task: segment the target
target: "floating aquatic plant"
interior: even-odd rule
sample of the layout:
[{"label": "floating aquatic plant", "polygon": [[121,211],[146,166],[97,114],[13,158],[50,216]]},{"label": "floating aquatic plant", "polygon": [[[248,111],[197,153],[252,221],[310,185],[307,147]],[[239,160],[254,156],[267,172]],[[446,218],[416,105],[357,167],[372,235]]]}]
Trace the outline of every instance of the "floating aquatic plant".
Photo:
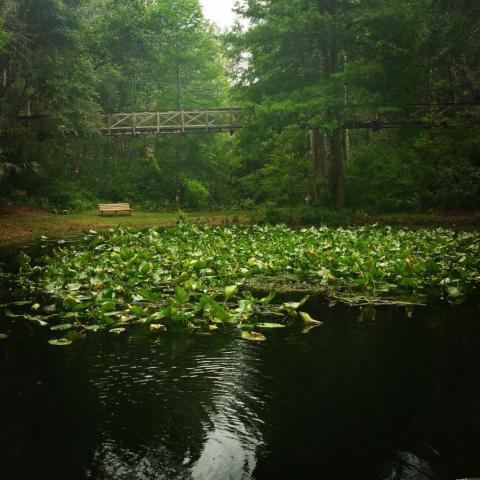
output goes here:
[{"label": "floating aquatic plant", "polygon": [[59,339],[52,339],[47,342],[50,344],[56,346],[67,346],[72,344],[73,343],[72,340],[70,340],[66,338],[61,338]]},{"label": "floating aquatic plant", "polygon": [[[130,323],[145,324],[151,332],[161,333],[167,330],[182,330],[208,333],[239,328],[245,338],[254,340],[254,329],[278,328],[296,322],[307,330],[322,323],[301,311],[309,296],[297,302],[275,303],[275,289],[281,285],[276,279],[301,284],[304,290],[319,291],[331,298],[366,302],[408,294],[412,298],[427,296],[458,302],[480,285],[480,235],[475,232],[455,232],[443,229],[414,231],[399,229],[369,227],[338,229],[324,227],[294,230],[284,226],[224,226],[214,228],[182,223],[177,229],[134,231],[123,229],[87,236],[82,244],[60,246],[35,265],[23,254],[20,272],[14,277],[19,297],[13,304],[3,305],[6,316],[24,319],[55,331],[73,328],[78,332],[103,329],[120,335]],[[258,285],[267,290],[267,296],[256,293]]]}]

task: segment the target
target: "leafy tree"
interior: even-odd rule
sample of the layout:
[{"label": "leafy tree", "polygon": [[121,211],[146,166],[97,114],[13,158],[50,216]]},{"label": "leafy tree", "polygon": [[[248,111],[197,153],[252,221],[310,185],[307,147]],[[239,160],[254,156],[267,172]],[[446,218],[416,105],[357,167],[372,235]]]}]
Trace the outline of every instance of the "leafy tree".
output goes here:
[{"label": "leafy tree", "polygon": [[[239,97],[252,107],[251,132],[242,133],[239,147],[243,170],[250,178],[255,176],[255,170],[273,162],[275,148],[284,129],[301,126],[291,145],[302,145],[293,153],[303,174],[311,177],[312,198],[321,203],[344,206],[347,199],[355,206],[368,205],[377,209],[424,208],[434,204],[441,190],[437,185],[448,178],[441,173],[444,166],[460,188],[477,191],[464,177],[478,178],[477,150],[468,139],[476,134],[471,125],[479,120],[479,114],[460,107],[455,110],[434,106],[460,102],[469,103],[478,101],[479,48],[474,39],[478,33],[479,7],[476,2],[455,0],[409,0],[402,2],[387,0],[246,0],[237,9],[250,23],[250,29],[236,28],[228,37],[230,58],[237,64],[233,69]],[[350,129],[365,125],[366,120],[381,127],[385,123],[410,125],[397,136],[373,131],[367,135]],[[301,168],[308,142],[307,131],[311,129],[311,142],[314,155],[312,168]],[[451,205],[475,207],[479,203],[470,195],[462,195]],[[424,131],[424,124],[437,127],[445,123],[453,126],[439,135]],[[458,141],[465,147],[456,149],[460,161],[454,167],[449,152]],[[434,184],[422,181],[421,168],[428,169]],[[399,174],[404,185],[394,189],[387,187]],[[344,181],[345,173],[352,193],[345,196]],[[251,147],[251,138],[255,134],[259,140],[257,149]],[[419,114],[419,105],[432,105],[435,114],[425,106]],[[468,134],[459,134],[462,128],[470,129]]]},{"label": "leafy tree", "polygon": [[[166,1],[114,0],[40,0],[4,0],[1,7],[9,42],[0,54],[0,66],[7,71],[2,93],[4,99],[0,122],[9,134],[9,142],[4,154],[4,166],[41,164],[42,174],[29,173],[10,180],[20,187],[41,196],[48,207],[65,208],[83,204],[78,199],[83,196],[89,206],[93,195],[110,200],[128,199],[156,206],[175,203],[176,199],[191,205],[222,201],[227,191],[215,185],[229,175],[225,147],[231,139],[211,136],[177,136],[142,139],[100,139],[94,135],[98,127],[97,114],[101,112],[141,111],[165,109],[228,106],[227,85],[221,48],[212,28],[204,19],[197,0]],[[43,137],[44,130],[55,136]]]}]

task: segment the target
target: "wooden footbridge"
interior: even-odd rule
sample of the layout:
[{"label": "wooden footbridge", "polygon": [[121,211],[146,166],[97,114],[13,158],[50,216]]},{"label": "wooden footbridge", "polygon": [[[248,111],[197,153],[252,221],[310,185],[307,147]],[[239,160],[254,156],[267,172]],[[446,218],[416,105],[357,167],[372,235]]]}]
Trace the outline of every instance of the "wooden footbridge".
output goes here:
[{"label": "wooden footbridge", "polygon": [[[172,110],[153,112],[139,112],[102,114],[99,133],[109,136],[161,134],[172,133],[233,132],[243,126],[244,109],[238,108],[220,108],[218,109],[204,109]],[[343,115],[346,119],[344,128],[356,129],[361,128],[371,129],[396,128],[412,125],[419,125],[425,127],[442,127],[467,123],[478,125],[480,110],[480,104],[423,104],[421,105],[411,105],[390,114],[380,113],[372,115],[366,115],[360,118],[355,113],[355,108],[346,110]]]},{"label": "wooden footbridge", "polygon": [[[234,132],[243,126],[247,119],[243,108],[217,108],[215,109],[188,109],[142,112],[108,113],[85,119],[85,125],[89,124],[89,132],[96,130],[97,134],[107,136],[125,136],[194,133]],[[400,128],[417,125],[426,128],[442,128],[452,126],[462,127],[480,124],[480,104],[424,104],[422,105],[409,105],[402,108],[393,109],[388,113],[360,114],[354,105],[345,108],[341,115],[344,119],[344,129],[367,129]],[[35,129],[39,135],[48,136],[63,129],[56,117],[22,115],[17,120],[21,126]],[[78,136],[82,134],[69,131],[63,134],[69,136]],[[0,137],[8,133],[0,129]],[[307,119],[304,128],[311,128]]]},{"label": "wooden footbridge", "polygon": [[110,136],[121,135],[136,135],[182,133],[223,132],[233,132],[241,127],[241,119],[242,109],[232,108],[228,109],[179,110],[151,112],[102,114],[102,125],[99,131],[104,135]]}]

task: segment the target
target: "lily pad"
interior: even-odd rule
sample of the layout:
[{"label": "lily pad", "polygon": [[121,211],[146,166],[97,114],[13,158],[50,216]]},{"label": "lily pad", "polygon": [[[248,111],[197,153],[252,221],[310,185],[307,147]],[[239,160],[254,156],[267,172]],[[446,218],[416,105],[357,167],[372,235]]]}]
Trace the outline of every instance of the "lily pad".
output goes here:
[{"label": "lily pad", "polygon": [[126,331],[126,329],[122,327],[117,327],[119,328],[114,328],[109,330],[110,333],[116,334],[118,335]]},{"label": "lily pad", "polygon": [[40,317],[41,316],[35,316],[31,317],[29,316],[25,316],[26,319],[36,323],[42,327],[44,327],[48,325],[49,324]]},{"label": "lily pad", "polygon": [[242,331],[242,338],[251,341],[262,342],[266,340],[266,337],[260,333],[252,331]]},{"label": "lily pad", "polygon": [[190,300],[190,296],[188,295],[183,287],[177,285],[175,288],[175,296],[178,301],[182,303],[186,303]]},{"label": "lily pad", "polygon": [[10,306],[11,305],[18,306],[24,306],[31,305],[32,303],[31,301],[27,300],[25,301],[19,301],[11,302]]},{"label": "lily pad", "polygon": [[58,339],[52,339],[47,342],[50,344],[56,346],[67,346],[72,344],[73,342],[70,340],[65,338],[62,338]]},{"label": "lily pad", "polygon": [[260,298],[260,303],[261,303],[266,306],[270,304],[275,297],[276,296],[276,292],[274,291],[272,291],[268,296],[261,299]]},{"label": "lily pad", "polygon": [[227,299],[236,294],[238,290],[238,286],[236,285],[231,285],[224,288],[224,295]]},{"label": "lily pad", "polygon": [[310,325],[321,325],[324,323],[323,322],[313,319],[308,313],[304,312],[299,312],[300,317],[305,324]]},{"label": "lily pad", "polygon": [[138,316],[142,316],[144,313],[144,309],[138,306],[134,305],[131,305],[129,309],[132,314]]},{"label": "lily pad", "polygon": [[8,338],[8,335],[3,333],[0,333],[0,340],[2,340]]},{"label": "lily pad", "polygon": [[34,316],[33,316],[26,314],[15,314],[9,310],[5,310],[5,316],[9,318],[21,318],[38,324],[43,327],[48,325],[48,323],[42,319],[42,317],[38,315]]},{"label": "lily pad", "polygon": [[106,301],[102,303],[100,307],[103,313],[110,313],[115,311],[116,303],[117,302],[111,301]]},{"label": "lily pad", "polygon": [[303,334],[307,334],[313,329],[319,327],[319,325],[307,325],[302,329],[301,333]]},{"label": "lily pad", "polygon": [[285,328],[285,325],[279,323],[269,322],[265,322],[261,323],[257,323],[255,326],[258,328],[267,329],[272,329]]},{"label": "lily pad", "polygon": [[289,310],[297,310],[306,303],[306,301],[311,297],[308,295],[298,302],[287,302],[283,304],[286,309]]},{"label": "lily pad", "polygon": [[102,328],[98,325],[86,325],[88,326],[84,326],[84,329],[88,331],[96,332],[100,330]]},{"label": "lily pad", "polygon": [[166,332],[167,330],[166,326],[162,324],[150,324],[150,331],[154,333],[159,333]]},{"label": "lily pad", "polygon": [[62,324],[51,326],[50,329],[52,331],[64,331],[69,330],[74,327],[72,326],[74,325],[66,323],[68,324]]}]

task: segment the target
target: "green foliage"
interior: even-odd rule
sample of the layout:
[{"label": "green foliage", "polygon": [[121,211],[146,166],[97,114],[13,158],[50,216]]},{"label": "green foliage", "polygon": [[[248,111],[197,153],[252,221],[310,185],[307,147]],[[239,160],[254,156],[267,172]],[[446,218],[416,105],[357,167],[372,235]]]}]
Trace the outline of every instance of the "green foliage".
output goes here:
[{"label": "green foliage", "polygon": [[420,206],[424,208],[458,208],[476,209],[480,208],[480,145],[478,141],[478,135],[480,130],[477,128],[470,131],[456,129],[452,132],[438,132],[434,133],[424,132],[418,137],[415,143],[415,149],[417,153],[417,161],[412,169],[416,174],[419,181],[418,195],[420,200]]},{"label": "green foliage", "polygon": [[[472,232],[455,232],[443,229],[410,231],[371,227],[336,229],[326,227],[295,230],[282,226],[234,226],[210,228],[185,223],[178,227],[162,231],[150,230],[144,232],[121,230],[86,237],[85,243],[59,247],[32,269],[29,258],[24,258],[22,270],[12,279],[19,287],[19,301],[4,306],[8,317],[22,319],[60,331],[70,329],[71,324],[81,333],[90,325],[98,325],[114,333],[121,333],[128,323],[161,324],[173,329],[212,331],[219,326],[223,329],[234,327],[253,333],[254,328],[274,328],[271,323],[285,325],[300,321],[303,326],[315,326],[321,324],[301,310],[310,296],[295,302],[274,303],[274,293],[261,299],[254,296],[255,284],[270,278],[272,290],[276,281],[302,282],[305,288],[322,292],[332,299],[371,301],[389,295],[394,298],[407,294],[414,297],[429,295],[435,300],[442,298],[457,303],[480,286],[480,273],[478,260],[480,253],[480,234]],[[31,311],[17,314],[9,309],[20,308],[26,304]],[[22,294],[37,301],[21,301]]]},{"label": "green foliage", "polygon": [[4,53],[8,39],[8,34],[4,27],[4,19],[0,17],[0,54]]},{"label": "green foliage", "polygon": [[[478,208],[480,168],[478,146],[478,109],[470,113],[461,106],[454,113],[446,111],[436,125],[454,125],[450,128],[423,129],[434,117],[427,111],[412,124],[418,104],[478,104],[480,97],[479,80],[480,50],[476,39],[480,14],[480,3],[449,0],[424,0],[401,2],[386,0],[361,1],[347,0],[318,1],[314,0],[247,0],[236,9],[249,23],[249,28],[237,28],[226,37],[230,59],[237,64],[233,78],[237,85],[236,94],[250,106],[249,126],[240,134],[241,184],[240,194],[257,202],[271,201],[281,206],[293,203],[286,193],[285,179],[291,163],[298,162],[295,172],[316,203],[325,206],[335,203],[340,207],[344,205],[344,173],[347,185],[347,200],[350,207],[374,211],[400,211],[432,208]],[[308,129],[320,129],[324,137],[322,146],[324,169],[308,168],[302,160],[308,158]],[[383,120],[388,124],[411,124],[395,133],[351,130],[347,136],[342,131],[347,127],[371,122],[373,128]],[[298,129],[288,138],[282,134],[290,129]],[[273,194],[272,183],[279,187]],[[303,148],[297,148],[303,138]]]},{"label": "green foliage", "polygon": [[[8,182],[28,191],[35,203],[45,205],[48,209],[75,210],[91,206],[93,197],[108,201],[129,201],[155,208],[180,204],[185,207],[198,208],[214,203],[224,203],[229,191],[226,179],[230,174],[229,139],[213,136],[172,136],[168,138],[103,139],[93,135],[99,127],[99,112],[141,111],[228,106],[228,90],[221,47],[203,16],[198,0],[170,0],[159,2],[142,2],[127,0],[52,1],[8,0],[0,5],[2,22],[0,26],[0,65],[8,65],[2,96],[1,129],[9,133],[0,162],[0,175],[5,172],[3,189]],[[42,122],[32,121],[27,129],[18,116],[41,116]],[[42,176],[38,177],[31,167],[36,162],[41,165]],[[64,192],[56,183],[65,182]],[[56,136],[45,136],[45,131]]]},{"label": "green foliage", "polygon": [[99,205],[96,197],[89,189],[83,188],[75,182],[63,180],[57,180],[45,186],[39,190],[31,202],[46,210],[53,212],[57,212],[65,210],[72,212],[93,209]]},{"label": "green foliage", "polygon": [[368,212],[403,212],[412,210],[441,209],[478,209],[480,205],[480,149],[476,137],[476,131],[452,131],[418,132],[414,130],[408,133],[379,132],[373,136],[368,144],[359,146],[353,151],[346,168],[347,184],[350,205]]},{"label": "green foliage", "polygon": [[[0,127],[3,142],[0,154],[0,188],[3,196],[22,189],[39,204],[51,210],[75,210],[92,207],[96,200],[132,202],[150,209],[189,208],[242,205],[252,211],[256,205],[297,208],[304,204],[326,207],[337,206],[378,212],[433,208],[479,209],[480,173],[478,135],[479,110],[445,112],[438,123],[427,109],[421,118],[415,117],[416,104],[479,104],[480,49],[477,41],[480,7],[477,1],[423,0],[396,2],[389,0],[244,0],[236,8],[248,23],[219,38],[203,17],[199,0],[6,0],[0,3],[0,65],[2,72]],[[98,138],[99,112],[155,111],[168,109],[228,107],[233,103],[246,107],[246,126],[232,138],[227,135],[178,135],[144,138]],[[412,119],[422,120],[396,132],[367,130],[365,134],[353,128],[364,122],[401,124]],[[320,155],[312,162],[309,130],[321,133]],[[317,223],[314,211],[305,208],[306,223]]]},{"label": "green foliage", "polygon": [[420,187],[418,180],[420,172],[417,172],[418,158],[409,143],[391,144],[388,138],[360,146],[353,151],[347,165],[347,187],[349,204],[368,212],[403,212],[420,208],[420,201],[418,194]]},{"label": "green foliage", "polygon": [[207,207],[209,203],[210,198],[210,194],[208,190],[202,182],[198,180],[194,179],[185,178],[182,180],[182,184],[185,191],[185,198],[187,207],[194,209],[199,209]]},{"label": "green foliage", "polygon": [[270,205],[266,205],[262,208],[258,209],[255,213],[255,221],[270,224],[284,223],[290,225],[297,226],[301,225],[306,226],[310,225],[315,226],[321,225],[336,226],[341,226],[347,224],[356,218],[356,212],[350,209],[336,210],[327,208],[311,206],[306,206],[290,208],[284,207],[278,207]]}]

